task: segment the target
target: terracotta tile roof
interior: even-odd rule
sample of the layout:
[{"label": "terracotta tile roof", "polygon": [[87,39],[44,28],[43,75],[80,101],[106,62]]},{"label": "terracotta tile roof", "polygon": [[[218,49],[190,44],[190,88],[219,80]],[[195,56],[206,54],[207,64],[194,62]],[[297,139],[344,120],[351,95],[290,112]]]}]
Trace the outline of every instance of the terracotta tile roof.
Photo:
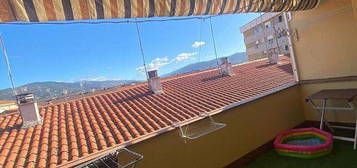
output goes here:
[{"label": "terracotta tile roof", "polygon": [[14,104],[17,102],[13,100],[0,100],[0,106],[3,105]]},{"label": "terracotta tile roof", "polygon": [[94,157],[100,153],[127,143],[133,143],[156,135],[160,132],[165,132],[173,122],[185,121],[195,117],[201,112],[209,112],[280,87],[293,82],[292,70],[289,62],[285,57],[283,63],[276,65],[267,65],[265,60],[234,66],[235,77],[218,77],[218,70],[210,70],[163,79],[162,82],[165,93],[160,95],[150,94],[146,84],[139,84],[118,89],[114,91],[73,100],[40,107],[40,113],[43,118],[43,124],[25,129],[21,128],[21,118],[18,113],[0,115],[0,167],[42,167],[69,166]]}]

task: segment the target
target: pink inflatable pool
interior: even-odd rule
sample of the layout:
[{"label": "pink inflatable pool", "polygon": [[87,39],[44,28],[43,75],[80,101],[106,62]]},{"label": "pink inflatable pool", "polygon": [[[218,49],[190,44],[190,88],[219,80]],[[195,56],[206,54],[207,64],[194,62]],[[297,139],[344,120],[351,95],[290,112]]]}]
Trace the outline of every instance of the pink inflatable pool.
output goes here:
[{"label": "pink inflatable pool", "polygon": [[332,149],[333,139],[332,135],[324,131],[314,128],[303,128],[299,129],[295,129],[284,131],[278,134],[278,135],[274,142],[274,146],[279,155],[301,158],[310,159],[320,157],[326,155],[330,153]]}]

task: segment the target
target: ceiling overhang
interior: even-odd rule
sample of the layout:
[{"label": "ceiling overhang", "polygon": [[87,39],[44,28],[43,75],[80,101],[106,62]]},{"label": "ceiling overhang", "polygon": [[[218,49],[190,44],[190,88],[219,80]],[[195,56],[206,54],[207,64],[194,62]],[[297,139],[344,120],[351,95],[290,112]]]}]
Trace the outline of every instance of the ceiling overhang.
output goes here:
[{"label": "ceiling overhang", "polygon": [[0,0],[0,22],[14,22],[18,21],[29,22],[38,22],[74,20],[93,19],[129,18],[165,17],[182,16],[206,15],[232,14],[254,12],[274,12],[299,11],[312,9],[318,5],[319,0]]}]

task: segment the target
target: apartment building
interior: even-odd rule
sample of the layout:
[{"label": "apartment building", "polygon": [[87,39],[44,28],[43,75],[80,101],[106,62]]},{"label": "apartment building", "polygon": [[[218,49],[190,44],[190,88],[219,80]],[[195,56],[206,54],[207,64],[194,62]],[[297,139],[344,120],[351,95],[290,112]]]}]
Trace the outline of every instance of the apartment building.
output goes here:
[{"label": "apartment building", "polygon": [[[289,43],[287,35],[287,28],[284,15],[280,12],[276,12],[274,13],[266,13],[262,15],[241,27],[240,31],[244,36],[244,40],[246,47],[246,52],[248,56],[248,60],[251,61],[259,59],[268,57],[269,56],[278,55],[282,54],[289,55]],[[288,14],[288,20],[290,20],[290,14]]]}]

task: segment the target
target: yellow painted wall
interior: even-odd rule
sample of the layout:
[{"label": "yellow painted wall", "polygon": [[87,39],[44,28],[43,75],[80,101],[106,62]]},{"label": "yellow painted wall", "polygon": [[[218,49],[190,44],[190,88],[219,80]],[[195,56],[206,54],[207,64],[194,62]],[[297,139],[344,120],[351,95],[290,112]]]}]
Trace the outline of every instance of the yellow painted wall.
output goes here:
[{"label": "yellow painted wall", "polygon": [[167,168],[216,168],[225,166],[247,153],[274,138],[279,131],[289,129],[301,123],[305,120],[300,103],[300,98],[299,85],[286,90],[237,107],[214,116],[215,120],[228,124],[225,128],[219,131],[202,137],[196,140],[186,143],[180,138],[177,129],[131,146],[130,149],[138,152],[144,154],[144,159],[136,166],[139,168],[156,168],[160,167]]},{"label": "yellow painted wall", "polygon": [[[320,6],[313,10],[293,13],[293,19],[290,23],[291,30],[297,30],[298,38],[294,38],[293,43],[295,51],[297,66],[301,80],[318,79],[339,77],[352,76],[357,76],[357,26],[355,23],[355,15],[352,3],[353,2],[355,7],[355,0],[321,0]],[[322,89],[345,88],[357,88],[357,82],[335,82],[331,83],[307,84],[300,86],[301,92],[301,96],[304,98]],[[330,121],[345,122],[354,122],[355,115],[351,112],[328,112],[327,117]],[[318,115],[310,106],[302,100],[302,104],[304,109],[304,113],[307,120],[318,120]],[[333,101],[332,103],[340,105],[341,102]]]},{"label": "yellow painted wall", "polygon": [[351,0],[321,0],[320,6],[313,10],[293,13],[293,19],[290,23],[290,25],[293,30],[297,29],[298,39],[300,40],[293,40],[295,51],[297,66],[301,80],[348,76],[357,76],[357,27],[355,23],[354,15]]},{"label": "yellow painted wall", "polygon": [[355,0],[351,0],[354,13],[354,17],[356,25],[357,27],[357,1]]}]

